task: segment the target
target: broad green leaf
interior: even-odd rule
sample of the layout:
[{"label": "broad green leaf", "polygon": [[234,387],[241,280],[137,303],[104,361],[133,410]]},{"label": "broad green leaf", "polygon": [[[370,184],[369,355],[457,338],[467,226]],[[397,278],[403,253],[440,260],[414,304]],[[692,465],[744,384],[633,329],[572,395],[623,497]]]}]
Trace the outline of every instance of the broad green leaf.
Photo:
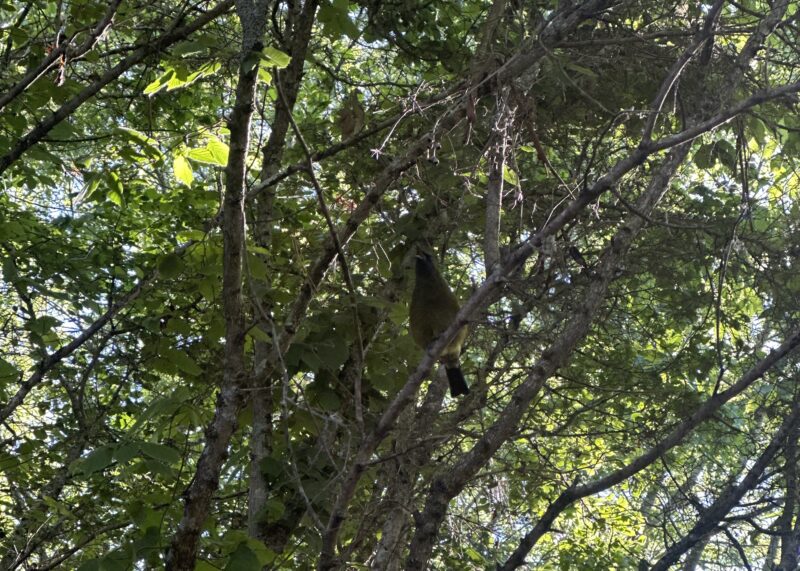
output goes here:
[{"label": "broad green leaf", "polygon": [[90,200],[92,199],[96,191],[99,187],[101,180],[100,176],[92,172],[84,177],[85,184],[84,187],[76,199],[76,202],[79,203]]},{"label": "broad green leaf", "polygon": [[291,60],[289,55],[273,47],[269,46],[264,49],[263,55],[271,62],[271,64],[279,69],[286,68],[289,64]]},{"label": "broad green leaf", "polygon": [[256,555],[260,564],[265,566],[274,561],[277,555],[274,551],[268,548],[264,543],[252,538],[247,538],[247,544],[248,548],[253,551]]},{"label": "broad green leaf", "polygon": [[519,184],[519,179],[516,172],[505,164],[504,163],[502,175],[505,182],[515,186]]},{"label": "broad green leaf", "polygon": [[178,233],[177,237],[180,242],[187,242],[191,240],[197,241],[201,241],[205,239],[207,235],[205,231],[199,230],[186,230]]},{"label": "broad green leaf", "polygon": [[123,206],[123,199],[120,193],[115,189],[111,189],[107,195],[107,199],[114,204],[120,207]]},{"label": "broad green leaf", "polygon": [[231,556],[227,565],[224,571],[261,571],[262,565],[259,561],[258,557],[255,552],[248,547],[246,543],[242,542],[237,548]]},{"label": "broad green leaf", "polygon": [[162,348],[159,354],[164,358],[172,362],[182,371],[190,375],[195,376],[200,375],[203,371],[185,351],[169,348]]},{"label": "broad green leaf", "polygon": [[271,337],[264,331],[260,327],[256,326],[248,330],[248,336],[249,336],[256,340],[267,343],[271,343]]},{"label": "broad green leaf", "polygon": [[205,163],[214,164],[218,164],[215,159],[211,151],[206,147],[198,148],[190,149],[187,153],[188,158],[190,158],[196,161]]},{"label": "broad green leaf", "polygon": [[102,470],[109,466],[112,462],[114,449],[110,446],[101,446],[92,452],[85,458],[81,460],[77,463],[77,470],[88,475]]},{"label": "broad green leaf", "polygon": [[181,457],[180,453],[173,448],[165,445],[147,442],[138,443],[142,453],[153,459],[168,465],[176,464],[180,461]]},{"label": "broad green leaf", "polygon": [[35,319],[32,319],[26,322],[26,328],[33,333],[42,336],[46,335],[61,323],[59,320],[54,317],[46,315]]},{"label": "broad green leaf", "polygon": [[79,566],[77,571],[103,571],[101,564],[101,560],[97,559],[93,559],[83,563]]},{"label": "broad green leaf", "polygon": [[158,263],[158,270],[160,275],[165,278],[170,279],[178,276],[183,270],[183,262],[179,255],[172,252],[161,257]]},{"label": "broad green leaf", "polygon": [[185,157],[180,155],[173,156],[173,172],[177,180],[188,186],[192,184],[194,177],[191,165]]},{"label": "broad green leaf", "polygon": [[168,82],[175,76],[175,70],[169,69],[160,76],[155,80],[146,86],[143,92],[144,95],[153,95],[162,89],[167,86]]},{"label": "broad green leaf", "polygon": [[0,357],[0,384],[12,381],[18,378],[20,371],[13,365]]},{"label": "broad green leaf", "polygon": [[338,394],[330,389],[326,388],[319,391],[316,399],[318,404],[323,410],[332,411],[336,411],[340,410],[342,402]]},{"label": "broad green leaf", "polygon": [[208,134],[207,148],[211,154],[214,164],[222,166],[227,166],[229,150],[228,146],[215,136]]},{"label": "broad green leaf", "polygon": [[130,443],[120,444],[114,451],[113,454],[114,459],[120,464],[125,464],[139,455],[139,448],[135,445]]},{"label": "broad green leaf", "polygon": [[256,279],[265,280],[268,275],[268,268],[266,264],[262,259],[255,255],[248,253],[247,260],[249,275]]},{"label": "broad green leaf", "polygon": [[276,499],[270,499],[265,502],[264,507],[267,521],[276,521],[281,518],[285,511],[285,505],[280,501]]},{"label": "broad green leaf", "polygon": [[259,80],[266,84],[270,84],[272,80],[272,75],[269,70],[265,66],[263,60],[262,63],[259,67],[258,72],[258,76]]}]

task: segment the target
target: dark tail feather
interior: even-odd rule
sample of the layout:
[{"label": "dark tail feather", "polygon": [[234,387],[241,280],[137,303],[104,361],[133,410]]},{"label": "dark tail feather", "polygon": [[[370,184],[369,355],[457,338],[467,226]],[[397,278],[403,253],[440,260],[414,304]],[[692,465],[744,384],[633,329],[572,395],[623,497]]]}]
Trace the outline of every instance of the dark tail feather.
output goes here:
[{"label": "dark tail feather", "polygon": [[463,374],[460,367],[446,367],[446,372],[449,383],[451,396],[452,397],[469,394],[469,390]]}]

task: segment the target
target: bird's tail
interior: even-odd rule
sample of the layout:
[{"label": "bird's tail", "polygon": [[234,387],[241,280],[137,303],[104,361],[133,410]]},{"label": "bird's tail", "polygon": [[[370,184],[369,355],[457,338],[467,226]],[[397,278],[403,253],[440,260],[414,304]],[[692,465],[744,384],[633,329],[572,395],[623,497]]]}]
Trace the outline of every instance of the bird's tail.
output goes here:
[{"label": "bird's tail", "polygon": [[447,366],[445,367],[450,389],[451,397],[457,397],[457,396],[469,394],[469,389],[464,376],[459,366],[451,367]]}]

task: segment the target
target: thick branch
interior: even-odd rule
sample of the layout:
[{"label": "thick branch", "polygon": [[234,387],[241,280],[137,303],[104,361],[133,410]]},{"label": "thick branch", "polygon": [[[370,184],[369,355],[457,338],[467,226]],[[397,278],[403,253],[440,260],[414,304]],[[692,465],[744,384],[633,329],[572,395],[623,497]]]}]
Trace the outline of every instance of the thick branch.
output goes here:
[{"label": "thick branch", "polygon": [[[487,463],[498,449],[515,433],[518,424],[532,401],[539,393],[546,380],[562,366],[586,335],[603,301],[616,272],[639,230],[644,226],[645,221],[636,214],[631,214],[623,223],[602,256],[598,271],[598,278],[591,283],[585,299],[559,337],[546,349],[528,377],[515,391],[510,401],[499,415],[499,420],[493,424],[464,457],[444,473],[440,473],[433,482],[422,514],[417,517],[416,529],[405,568],[409,570],[425,570],[450,500],[460,493],[469,480]],[[648,213],[666,192],[671,178],[688,153],[688,146],[674,150],[651,181],[647,189],[637,202],[637,209]]]},{"label": "thick branch", "polygon": [[744,374],[739,381],[728,389],[709,398],[685,420],[679,424],[665,437],[647,451],[622,468],[588,484],[567,488],[546,511],[534,528],[522,539],[518,548],[501,569],[505,571],[517,568],[524,561],[524,557],[536,543],[548,530],[560,513],[573,502],[608,489],[627,479],[646,468],[678,444],[699,425],[713,416],[722,406],[749,387],[800,344],[800,330],[796,330],[782,344]]},{"label": "thick branch", "polygon": [[703,513],[689,533],[667,550],[665,554],[651,567],[651,571],[666,571],[688,550],[714,529],[727,514],[741,499],[748,491],[758,484],[759,479],[785,440],[787,434],[797,422],[800,415],[800,410],[796,403],[792,412],[784,421],[764,451],[738,485],[731,484]]},{"label": "thick branch", "polygon": [[226,173],[226,187],[223,212],[223,310],[226,324],[225,347],[225,367],[214,419],[206,432],[207,439],[192,482],[185,494],[186,501],[183,515],[167,555],[166,566],[167,570],[190,571],[194,568],[200,532],[207,516],[212,495],[217,490],[222,465],[227,457],[230,440],[238,425],[237,417],[243,401],[242,389],[246,381],[244,357],[245,323],[242,302],[242,276],[245,235],[244,190],[250,125],[257,82],[257,66],[247,64],[254,57],[258,57],[262,47],[259,40],[263,34],[266,8],[261,2],[255,4],[243,2],[237,8],[243,29],[243,44],[235,102],[229,123],[230,133],[230,149]]}]

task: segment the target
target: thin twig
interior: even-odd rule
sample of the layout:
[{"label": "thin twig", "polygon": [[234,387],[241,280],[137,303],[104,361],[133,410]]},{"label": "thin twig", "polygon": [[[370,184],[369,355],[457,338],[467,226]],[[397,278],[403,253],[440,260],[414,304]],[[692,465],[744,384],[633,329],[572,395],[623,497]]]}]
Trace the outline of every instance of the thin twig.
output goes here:
[{"label": "thin twig", "polygon": [[[290,109],[280,85],[280,81],[276,79],[276,88],[287,111],[287,115],[293,130],[303,149],[307,161],[305,170],[314,188],[322,213],[324,217],[332,240],[335,246],[341,264],[343,276],[351,299],[354,325],[356,334],[359,364],[363,363],[364,356],[363,339],[358,311],[358,300],[350,269],[324,197],[323,191],[314,171],[313,155],[299,128]],[[354,402],[356,419],[362,434],[364,426],[363,421],[361,376],[357,375],[354,390]]]}]

